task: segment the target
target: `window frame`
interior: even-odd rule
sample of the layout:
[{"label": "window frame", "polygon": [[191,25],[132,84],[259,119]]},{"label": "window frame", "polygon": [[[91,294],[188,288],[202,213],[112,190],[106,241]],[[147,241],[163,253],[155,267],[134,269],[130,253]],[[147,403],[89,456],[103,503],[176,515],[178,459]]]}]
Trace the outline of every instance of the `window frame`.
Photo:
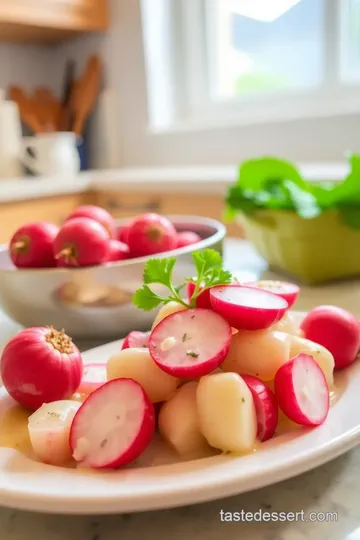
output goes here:
[{"label": "window frame", "polygon": [[[147,47],[145,47],[145,60],[148,86],[149,106],[149,128],[152,133],[220,128],[228,126],[275,123],[299,119],[308,119],[351,114],[360,111],[360,103],[358,87],[360,80],[360,68],[359,76],[345,82],[340,82],[341,68],[340,61],[343,57],[345,49],[341,39],[345,26],[345,14],[351,0],[324,0],[325,12],[324,22],[325,32],[325,59],[324,82],[319,88],[308,90],[286,90],[272,94],[259,93],[259,96],[240,96],[224,101],[212,101],[209,90],[212,71],[208,62],[207,39],[206,33],[210,26],[207,5],[215,0],[141,0],[142,4],[143,25],[156,28],[158,22],[154,10],[154,2],[168,11],[168,35],[172,35],[171,41],[167,40],[164,33],[162,52],[158,54],[156,67],[146,56]],[[170,106],[160,96],[156,89],[156,78],[151,78],[155,68],[159,70],[159,63],[173,66],[166,73],[162,80]],[[144,4],[152,4],[151,17],[145,13]]]}]

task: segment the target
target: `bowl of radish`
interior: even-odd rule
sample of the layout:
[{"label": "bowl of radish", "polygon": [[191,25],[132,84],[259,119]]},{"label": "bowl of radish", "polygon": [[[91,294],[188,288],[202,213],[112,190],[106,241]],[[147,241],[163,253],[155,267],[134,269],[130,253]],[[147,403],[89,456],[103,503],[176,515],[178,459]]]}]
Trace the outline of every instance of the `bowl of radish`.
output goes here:
[{"label": "bowl of radish", "polygon": [[[146,510],[205,501],[251,490],[299,474],[333,458],[360,442],[360,421],[354,412],[358,403],[360,330],[359,322],[351,313],[332,305],[319,306],[307,314],[290,311],[290,307],[300,290],[288,283],[266,281],[240,284],[222,266],[221,256],[215,250],[207,249],[191,254],[196,272],[185,279],[182,288],[173,282],[177,261],[172,258],[151,258],[145,265],[142,285],[131,298],[136,309],[154,313],[150,331],[130,331],[126,338],[81,354],[69,335],[52,327],[25,329],[12,338],[4,348],[0,361],[0,374],[4,386],[0,391],[0,470],[2,481],[0,504],[24,509],[70,513],[105,513]],[[160,282],[166,291],[160,295],[155,287]]]},{"label": "bowl of radish", "polygon": [[[197,216],[161,216],[157,214],[146,214],[126,220],[114,220],[108,212],[99,207],[87,205],[77,208],[60,227],[50,223],[37,222],[27,224],[15,231],[8,245],[0,247],[0,303],[3,310],[14,320],[26,327],[52,325],[57,328],[65,328],[70,335],[78,339],[95,340],[116,339],[134,329],[141,330],[147,329],[152,323],[152,315],[145,311],[139,312],[132,303],[132,295],[141,284],[146,261],[155,256],[160,258],[172,256],[177,257],[176,283],[181,284],[184,278],[195,269],[191,255],[194,250],[214,249],[221,253],[223,240],[226,233],[225,227],[218,221]],[[162,284],[157,284],[159,292]]]}]

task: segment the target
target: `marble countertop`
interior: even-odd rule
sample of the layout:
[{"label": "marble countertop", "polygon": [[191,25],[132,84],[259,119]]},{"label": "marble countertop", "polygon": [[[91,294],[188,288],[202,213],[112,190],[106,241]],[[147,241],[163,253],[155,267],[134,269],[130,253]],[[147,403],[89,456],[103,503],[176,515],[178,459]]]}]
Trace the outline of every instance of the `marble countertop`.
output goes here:
[{"label": "marble countertop", "polygon": [[[29,177],[14,179],[0,179],[0,203],[77,193],[92,189],[101,190],[144,191],[144,189],[148,192],[182,192],[203,192],[205,188],[207,194],[223,194],[227,187],[237,179],[237,166],[211,166],[209,167],[192,167],[128,168],[108,170],[97,170],[82,172],[78,176]],[[315,181],[324,180],[338,180],[344,177],[348,169],[347,164],[343,163],[312,163],[299,165],[300,169],[305,177]]]},{"label": "marble countertop", "polygon": [[[360,518],[358,497],[360,492],[360,446],[321,467],[293,479],[247,494],[209,503],[169,510],[137,514],[96,517],[42,515],[0,508],[0,540],[118,540],[137,540],[142,537],[148,540],[185,540],[219,540],[224,534],[228,540],[300,540],[304,539],[329,540],[360,540]],[[297,308],[303,310],[309,309],[318,303],[330,303],[340,305],[354,313],[360,318],[360,282],[355,281],[314,288],[304,288]],[[225,247],[225,261],[229,268],[244,277],[279,277],[268,272],[264,263],[254,252],[250,244],[244,241],[229,239]],[[305,519],[309,512],[318,512],[319,522],[294,521],[280,522],[225,522],[225,512],[247,512],[282,512],[304,512]],[[0,312],[0,340],[2,344],[20,328]],[[337,514],[337,518],[324,523],[325,514]]]}]

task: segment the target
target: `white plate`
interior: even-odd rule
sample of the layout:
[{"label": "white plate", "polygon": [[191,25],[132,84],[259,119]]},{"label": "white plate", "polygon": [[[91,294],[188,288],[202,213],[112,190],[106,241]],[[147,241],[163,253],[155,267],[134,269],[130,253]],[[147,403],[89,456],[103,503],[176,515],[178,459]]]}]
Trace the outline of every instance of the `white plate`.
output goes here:
[{"label": "white plate", "polygon": [[[347,451],[360,442],[360,361],[336,378],[341,393],[340,397],[333,406],[324,425],[315,429],[304,429],[283,435],[263,444],[256,453],[241,457],[221,455],[200,460],[176,463],[172,454],[158,453],[156,446],[151,448],[143,464],[136,468],[116,471],[98,472],[79,469],[65,469],[38,463],[10,448],[0,448],[0,505],[34,511],[75,514],[104,514],[140,511],[192,504],[217,499],[252,490],[292,477],[321,465]],[[121,347],[119,341],[85,352],[84,357],[86,362],[104,361]],[[174,461],[170,464],[146,466],[146,463],[152,463],[155,455],[160,462]],[[5,400],[3,392],[0,407],[4,407]]]}]

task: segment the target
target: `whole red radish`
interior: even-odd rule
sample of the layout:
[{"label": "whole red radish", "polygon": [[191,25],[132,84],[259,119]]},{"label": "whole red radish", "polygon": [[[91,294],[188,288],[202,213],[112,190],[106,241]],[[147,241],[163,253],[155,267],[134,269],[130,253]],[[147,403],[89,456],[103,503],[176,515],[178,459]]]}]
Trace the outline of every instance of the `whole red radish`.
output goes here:
[{"label": "whole red radish", "polygon": [[289,282],[268,280],[260,280],[260,281],[245,283],[241,284],[245,286],[258,288],[264,290],[266,290],[283,298],[287,301],[289,308],[291,308],[297,299],[300,291],[300,287],[295,284]]},{"label": "whole red radish", "polygon": [[210,310],[195,308],[178,312],[168,316],[164,319],[152,330],[149,340],[149,352],[155,363],[165,372],[176,377],[187,379],[199,377],[211,373],[222,363],[229,351],[232,333],[232,329],[222,317]]},{"label": "whole red radish", "polygon": [[128,233],[130,228],[132,224],[132,222],[130,222],[120,226],[117,231],[117,239],[121,242],[125,243],[126,245],[128,242]]},{"label": "whole red radish", "polygon": [[108,232],[110,238],[116,238],[116,227],[115,222],[113,218],[110,213],[103,208],[98,206],[92,205],[82,205],[77,208],[67,217],[66,222],[74,218],[83,217],[92,219],[96,221],[102,225]]},{"label": "whole red radish", "polygon": [[79,394],[83,394],[88,395],[107,382],[107,370],[106,363],[92,363],[84,366],[82,379],[77,391]]},{"label": "whole red radish", "polygon": [[257,435],[257,439],[262,442],[266,441],[274,436],[278,423],[278,406],[275,396],[269,387],[259,378],[248,375],[240,375],[245,382],[251,392],[254,402],[257,418],[258,426]]},{"label": "whole red radish", "polygon": [[37,409],[45,403],[67,399],[78,389],[83,375],[83,364],[81,354],[70,338],[64,333],[51,328],[39,327],[26,329],[20,332],[9,341],[2,353],[0,366],[1,378],[5,388],[14,400],[25,407],[33,410]]},{"label": "whole red radish", "polygon": [[11,259],[14,265],[19,268],[33,268],[56,267],[56,262],[53,252],[53,243],[55,238],[58,233],[59,229],[56,225],[46,222],[33,222],[20,227],[14,234],[11,239],[9,245],[9,251]]},{"label": "whole red radish", "polygon": [[350,313],[338,307],[327,305],[314,308],[306,315],[301,324],[301,328],[304,332],[305,338],[324,346],[333,355],[335,362],[335,369],[341,369],[347,367],[355,361],[360,347],[360,328],[357,319]]},{"label": "whole red radish", "polygon": [[280,367],[275,376],[274,383],[275,395],[280,408],[289,419],[298,424],[306,426],[314,426],[322,424],[325,420],[328,414],[330,406],[329,388],[322,370],[311,356],[304,354],[299,354],[291,360]]},{"label": "whole red radish", "polygon": [[125,338],[122,345],[122,350],[129,348],[147,348],[148,346],[149,339],[150,335],[150,332],[132,331]]},{"label": "whole red radish", "polygon": [[230,284],[232,285],[217,286],[210,289],[210,298],[212,309],[224,317],[231,326],[239,330],[259,330],[267,328],[274,324],[282,318],[288,308],[288,303],[282,298],[274,294],[267,291],[251,287],[247,287],[237,284]]},{"label": "whole red radish", "polygon": [[107,261],[110,249],[109,244],[109,235],[105,228],[96,221],[92,219],[79,217],[80,218],[74,218],[66,222],[60,229],[55,239],[53,247],[54,255],[58,262],[58,266],[72,267],[91,266],[100,264]]},{"label": "whole red radish", "polygon": [[177,240],[176,247],[179,248],[184,247],[198,243],[203,239],[196,233],[192,231],[183,231],[177,233]]},{"label": "whole red radish", "polygon": [[108,382],[90,394],[77,412],[72,422],[69,441],[74,459],[85,466],[98,469],[114,469],[131,463],[141,455],[152,439],[155,428],[155,418],[154,407],[140,385],[135,380],[118,378]]},{"label": "whole red radish", "polygon": [[117,240],[110,240],[109,243],[109,253],[107,258],[107,262],[114,262],[124,260],[128,258],[129,254],[129,250],[128,246],[124,243]]},{"label": "whole red radish", "polygon": [[176,230],[172,223],[165,217],[153,213],[149,213],[134,219],[128,231],[128,244],[131,253],[134,257],[138,257],[151,255],[172,250],[176,247]]}]

